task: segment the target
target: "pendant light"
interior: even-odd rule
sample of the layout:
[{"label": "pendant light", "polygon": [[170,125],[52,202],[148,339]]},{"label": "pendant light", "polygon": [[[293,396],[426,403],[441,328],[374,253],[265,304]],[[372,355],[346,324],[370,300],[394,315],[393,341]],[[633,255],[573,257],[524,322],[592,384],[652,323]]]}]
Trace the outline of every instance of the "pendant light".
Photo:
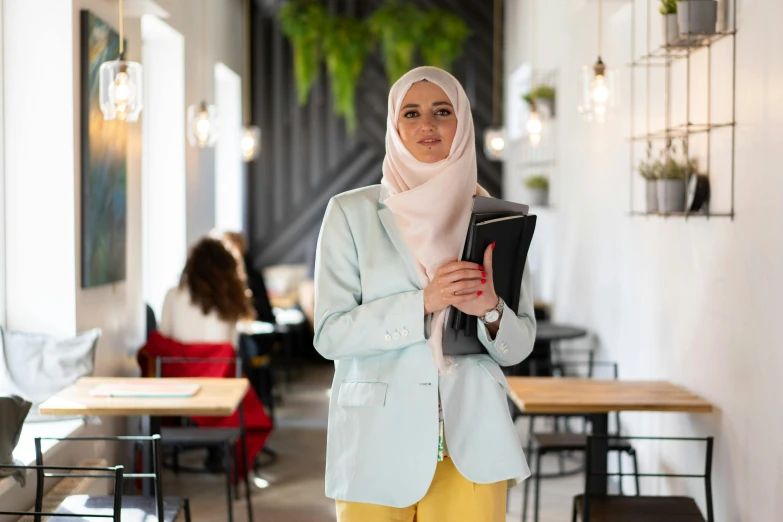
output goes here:
[{"label": "pendant light", "polygon": [[499,0],[494,0],[493,43],[493,112],[492,127],[487,127],[484,132],[484,151],[488,159],[495,161],[499,161],[505,158],[505,129],[500,126],[499,104],[500,92],[500,59],[501,35],[500,31],[501,15],[501,6]]},{"label": "pendant light", "polygon": [[[196,146],[200,148],[213,147],[216,143],[219,136],[217,108],[212,104],[208,104],[204,99],[197,105],[189,105],[187,112],[187,134],[188,140],[191,146]],[[201,54],[198,61],[199,65],[199,75],[202,80],[202,92],[206,92],[206,77],[203,73],[201,65],[202,61],[206,61],[206,25],[205,0],[201,0],[201,21],[202,27],[201,50]]]},{"label": "pendant light", "polygon": [[123,0],[119,0],[119,56],[117,60],[104,62],[99,69],[99,104],[105,120],[118,120],[132,122],[136,122],[142,109],[142,66],[138,62],[124,61],[124,35]]},{"label": "pendant light", "polygon": [[240,145],[244,161],[250,162],[256,159],[261,149],[261,128],[252,124],[251,105],[251,68],[250,64],[251,56],[251,15],[250,0],[244,0],[244,15],[245,19],[244,42],[244,46],[243,99],[244,127]]},{"label": "pendant light", "polygon": [[598,0],[598,59],[593,66],[582,66],[581,87],[581,102],[578,109],[586,121],[605,122],[615,108],[615,96],[617,89],[617,70],[608,68],[601,59],[602,43],[602,0]]},{"label": "pendant light", "polygon": [[[539,115],[536,101],[533,97],[528,118],[526,128],[530,145],[535,148],[540,144],[542,136],[543,126],[541,119]],[[534,80],[535,78],[535,49],[536,33],[535,6],[536,0],[531,0],[531,13],[530,17],[532,21],[530,50],[531,56],[531,72]],[[532,85],[532,88],[535,89],[536,85]]]}]

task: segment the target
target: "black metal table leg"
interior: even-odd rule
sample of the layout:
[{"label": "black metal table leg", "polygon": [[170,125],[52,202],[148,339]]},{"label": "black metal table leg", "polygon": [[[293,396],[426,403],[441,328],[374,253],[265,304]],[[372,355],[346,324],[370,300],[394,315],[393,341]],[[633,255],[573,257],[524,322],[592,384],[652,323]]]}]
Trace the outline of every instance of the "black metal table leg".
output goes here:
[{"label": "black metal table leg", "polygon": [[[600,438],[592,441],[592,452],[590,457],[594,473],[607,473],[608,447],[608,439]],[[589,415],[592,426],[592,434],[605,436],[608,435],[608,413],[602,413]],[[589,476],[589,486],[591,494],[600,495],[606,495],[608,492],[608,481],[606,475]]]}]

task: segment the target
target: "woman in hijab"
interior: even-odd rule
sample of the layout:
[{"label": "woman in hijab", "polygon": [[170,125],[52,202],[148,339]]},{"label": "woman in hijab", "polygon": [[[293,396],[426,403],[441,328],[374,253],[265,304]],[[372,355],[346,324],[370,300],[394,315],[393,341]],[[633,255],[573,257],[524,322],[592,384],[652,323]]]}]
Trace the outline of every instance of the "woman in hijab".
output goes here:
[{"label": "woman in hijab", "polygon": [[[492,286],[492,244],[485,253],[482,265],[457,260],[468,225],[472,195],[488,195],[477,183],[474,129],[468,100],[459,82],[445,71],[431,67],[413,69],[394,84],[389,95],[385,157],[382,184],[346,192],[332,198],[327,208],[319,239],[316,266],[315,348],[325,357],[336,361],[329,416],[326,473],[326,495],[336,500],[338,522],[493,522],[505,520],[505,491],[530,475],[510,414],[504,390],[508,386],[499,365],[519,364],[531,351],[536,333],[529,270],[524,271],[519,310],[507,310]],[[479,337],[488,354],[444,358],[442,347],[444,312],[450,305],[476,318]]]}]

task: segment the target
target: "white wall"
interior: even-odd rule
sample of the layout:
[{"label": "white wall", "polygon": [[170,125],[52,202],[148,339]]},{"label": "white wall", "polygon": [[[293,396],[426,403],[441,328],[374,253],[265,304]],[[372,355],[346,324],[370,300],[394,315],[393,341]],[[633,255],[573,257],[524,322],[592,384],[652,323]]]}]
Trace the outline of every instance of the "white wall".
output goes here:
[{"label": "white wall", "polygon": [[[104,332],[98,349],[97,374],[136,373],[135,351],[144,343],[145,330],[142,244],[142,195],[141,166],[142,122],[129,125],[128,140],[128,253],[126,282],[100,288],[79,290],[77,294],[77,324],[79,330],[100,325]],[[242,63],[241,20],[241,0],[206,0],[208,38],[206,56],[202,56],[200,41],[201,37],[200,9],[195,9],[193,0],[158,0],[158,4],[171,15],[164,22],[185,36],[185,99],[187,104],[194,103],[203,96],[202,84],[211,90],[211,78],[204,82],[198,78],[198,71],[211,72],[215,62],[220,61],[236,66]],[[186,197],[187,243],[214,227],[214,211],[211,204],[214,188],[213,162],[209,159],[210,154],[200,155],[196,149],[186,146]],[[101,0],[77,0],[81,9],[89,9],[109,24],[116,27],[117,3]],[[141,60],[141,24],[138,18],[125,18],[125,28],[128,40],[127,57],[132,60]],[[141,115],[142,120],[147,117],[146,108]],[[210,200],[210,205],[201,205],[203,200]]]},{"label": "white wall", "polygon": [[[783,62],[773,49],[783,48],[783,36],[777,23],[783,16],[783,2],[741,2],[738,6],[737,64],[736,219],[691,220],[629,217],[629,109],[629,72],[622,69],[623,108],[614,121],[604,126],[583,123],[576,112],[579,66],[596,61],[597,1],[537,0],[538,61],[544,66],[559,68],[558,115],[560,162],[551,189],[552,208],[542,213],[532,254],[540,257],[537,279],[538,292],[553,304],[555,320],[584,325],[595,333],[606,359],[619,360],[621,377],[632,379],[667,379],[699,393],[716,405],[713,415],[657,414],[625,414],[625,426],[634,434],[661,435],[715,436],[714,494],[717,522],[783,521],[783,446],[783,418],[779,414],[779,398],[783,395],[783,352],[776,316],[783,307],[783,239],[778,224],[783,220],[780,134],[783,127]],[[604,62],[621,67],[630,61],[630,4],[626,1],[604,1]],[[532,22],[525,14],[531,0],[506,0],[506,71],[529,59],[526,38]],[[663,448],[645,454],[647,463],[682,471],[692,470],[702,462],[693,454]],[[510,144],[511,155],[504,172],[507,198],[524,199],[513,164],[520,144]],[[726,150],[721,144],[712,159],[715,189],[725,198]],[[713,64],[713,85],[724,85],[731,72],[725,49],[716,48]],[[646,491],[686,491],[704,503],[701,485],[659,483]],[[720,112],[730,100],[730,89],[713,91],[713,110]],[[653,42],[660,40],[659,19],[653,18]],[[703,62],[692,70],[694,77],[704,73]]]},{"label": "white wall", "polygon": [[[6,299],[5,266],[5,195],[4,168],[4,156],[3,152],[4,142],[4,134],[3,85],[4,81],[3,70],[3,38],[0,38],[0,326],[6,326]],[[0,27],[3,27],[3,1],[0,0]]]},{"label": "white wall", "polygon": [[[104,332],[98,347],[96,373],[109,375],[137,371],[132,355],[144,341],[144,308],[142,281],[142,240],[141,123],[128,124],[127,219],[127,277],[124,282],[91,289],[81,289],[80,140],[79,9],[88,9],[116,28],[117,3],[100,0],[3,0],[3,62],[6,231],[7,314],[9,327],[64,335],[99,326]],[[197,72],[210,73],[218,60],[235,70],[242,70],[242,9],[241,0],[206,1],[208,42],[202,54],[200,12],[190,0],[161,0],[157,3],[170,14],[167,23],[185,36],[185,99],[188,104],[213,96],[211,77],[201,82]],[[186,212],[188,241],[194,239],[214,227],[214,161],[189,146],[185,152],[187,169]],[[141,60],[140,18],[125,18],[128,60]],[[37,27],[43,36],[30,40],[29,27]]]}]

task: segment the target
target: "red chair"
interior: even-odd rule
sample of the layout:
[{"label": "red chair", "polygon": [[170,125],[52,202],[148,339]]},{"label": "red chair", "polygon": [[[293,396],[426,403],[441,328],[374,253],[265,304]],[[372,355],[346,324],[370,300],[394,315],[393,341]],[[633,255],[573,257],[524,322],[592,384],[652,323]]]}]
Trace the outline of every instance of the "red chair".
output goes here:
[{"label": "red chair", "polygon": [[[253,466],[256,454],[264,447],[265,442],[274,425],[251,387],[236,412],[229,417],[192,417],[191,420],[199,427],[164,427],[160,429],[163,445],[173,445],[175,449],[174,471],[178,471],[178,448],[184,446],[217,447],[226,448],[226,484],[228,500],[228,521],[233,520],[231,501],[231,462],[234,461],[235,480],[241,475],[245,477],[248,509],[248,519],[252,522],[252,506],[250,495],[249,473]],[[139,352],[137,358],[144,377],[202,377],[235,378],[242,377],[241,363],[231,343],[209,344],[184,344],[163,336],[157,332],[151,332],[147,343]],[[232,452],[235,458],[230,458]]]}]

